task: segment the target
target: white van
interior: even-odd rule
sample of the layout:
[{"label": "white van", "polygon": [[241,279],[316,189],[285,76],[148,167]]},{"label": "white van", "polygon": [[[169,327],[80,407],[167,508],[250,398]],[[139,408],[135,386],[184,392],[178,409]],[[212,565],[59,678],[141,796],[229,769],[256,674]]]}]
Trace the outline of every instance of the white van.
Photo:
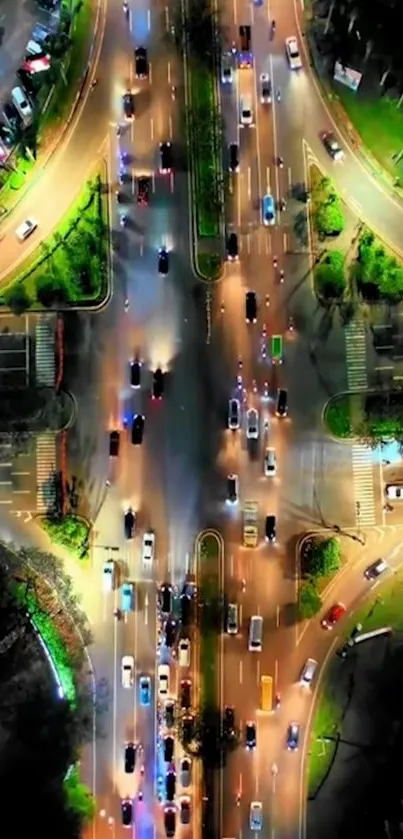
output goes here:
[{"label": "white van", "polygon": [[190,667],[190,641],[187,637],[180,640],[178,648],[178,663],[179,667]]},{"label": "white van", "polygon": [[253,124],[253,109],[252,98],[249,94],[245,94],[241,96],[240,103],[240,122],[241,126],[249,126]]},{"label": "white van", "polygon": [[32,108],[30,104],[27,96],[24,92],[21,87],[17,86],[11,90],[11,97],[12,101],[26,127],[32,123],[33,113]]},{"label": "white van", "polygon": [[249,636],[248,647],[249,651],[261,651],[262,647],[263,621],[263,617],[255,615],[251,617],[250,621],[249,630]]},{"label": "white van", "polygon": [[304,686],[308,686],[312,683],[318,664],[316,660],[308,658],[302,670],[300,678],[300,684]]},{"label": "white van", "polygon": [[237,634],[238,630],[238,603],[229,603],[228,606],[227,618],[226,629],[228,634]]}]

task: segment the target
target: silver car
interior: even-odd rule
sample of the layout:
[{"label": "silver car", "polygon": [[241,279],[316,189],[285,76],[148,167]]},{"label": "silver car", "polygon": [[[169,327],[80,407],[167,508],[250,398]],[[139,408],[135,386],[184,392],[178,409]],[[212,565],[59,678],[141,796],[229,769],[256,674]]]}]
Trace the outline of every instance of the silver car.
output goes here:
[{"label": "silver car", "polygon": [[183,757],[180,762],[180,782],[182,787],[185,788],[189,787],[191,783],[191,760],[187,757]]},{"label": "silver car", "polygon": [[259,415],[257,409],[252,408],[247,411],[247,422],[246,433],[247,439],[258,439],[259,435]]}]

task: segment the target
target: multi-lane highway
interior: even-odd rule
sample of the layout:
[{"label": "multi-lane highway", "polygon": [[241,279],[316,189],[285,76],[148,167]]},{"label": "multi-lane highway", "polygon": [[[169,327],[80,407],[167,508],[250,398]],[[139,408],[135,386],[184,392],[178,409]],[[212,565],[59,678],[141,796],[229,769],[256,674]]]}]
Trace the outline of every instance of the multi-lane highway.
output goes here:
[{"label": "multi-lane highway", "polygon": [[[101,7],[100,34],[86,93],[59,151],[3,227],[0,272],[2,276],[50,233],[100,154],[108,161],[113,237],[113,296],[106,310],[87,318],[75,390],[79,404],[79,427],[71,468],[82,477],[95,521],[91,569],[76,579],[94,629],[93,657],[99,704],[97,748],[84,763],[97,791],[96,835],[126,835],[121,822],[121,799],[133,800],[133,821],[147,837],[164,832],[160,794],[166,769],[158,742],[166,730],[157,711],[157,666],[162,662],[170,666],[170,693],[176,699],[183,674],[164,643],[159,644],[162,625],[156,598],[157,586],[165,580],[180,588],[192,565],[194,537],[200,525],[220,522],[225,543],[223,572],[227,599],[239,602],[241,625],[237,636],[223,638],[223,706],[234,706],[241,742],[246,721],[256,723],[257,747],[250,752],[241,747],[230,756],[220,783],[223,796],[221,837],[248,834],[250,802],[262,801],[263,835],[296,836],[302,823],[302,748],[298,755],[285,752],[287,723],[295,719],[305,731],[312,702],[294,685],[308,654],[323,662],[331,642],[316,620],[298,632],[294,608],[296,594],[295,535],[321,522],[353,523],[354,511],[350,448],[328,440],[323,431],[320,412],[329,394],[345,386],[344,366],[325,380],[310,349],[315,305],[309,281],[310,255],[294,235],[295,215],[306,209],[289,197],[293,185],[307,181],[307,148],[333,176],[336,184],[365,220],[401,248],[401,207],[369,176],[349,149],[342,164],[333,167],[318,136],[330,124],[305,60],[303,70],[292,74],[285,58],[284,39],[298,30],[293,4],[254,5],[242,0],[220,6],[229,48],[241,24],[251,26],[253,62],[251,68],[235,70],[233,82],[220,89],[227,141],[239,143],[240,171],[231,176],[227,228],[238,235],[240,259],[227,267],[215,301],[210,345],[206,348],[195,300],[190,258],[188,182],[180,164],[182,69],[170,42],[171,16],[165,3],[135,0],[125,14],[119,1]],[[261,544],[252,552],[241,547],[241,510],[246,499],[258,502]],[[241,430],[217,432],[212,414],[236,394],[242,404]],[[353,566],[328,595],[351,605],[364,589],[361,569]],[[176,799],[190,792],[193,810],[191,827],[176,829],[199,835],[196,787],[181,787],[179,768],[182,751],[175,731]],[[269,675],[282,698],[280,709],[273,714],[259,712],[261,675]],[[271,227],[262,226],[260,204],[266,191],[288,204]],[[249,617],[258,614],[265,620],[261,653],[247,651]],[[272,366],[261,347],[273,333],[283,336],[284,364]],[[25,246],[17,244],[13,230],[29,214],[37,217],[40,227]],[[259,411],[259,440],[252,450],[245,437],[245,412],[252,406]],[[236,508],[225,508],[225,478],[230,472],[239,475],[239,502]],[[159,143],[172,140],[175,163],[171,174],[160,174]],[[127,579],[135,584],[135,607],[125,616],[120,614],[122,583]],[[147,79],[135,78],[134,47],[148,48],[149,70]],[[143,445],[131,445],[131,419],[136,412],[146,417]],[[153,371],[160,366],[166,375],[162,402],[150,400]],[[155,556],[151,565],[142,563],[142,537],[147,529],[155,533]],[[102,591],[103,566],[108,557],[116,562],[116,583],[112,592]],[[239,127],[239,97],[251,96],[254,125]],[[274,409],[277,387],[288,388],[289,417],[276,418]],[[266,514],[276,515],[277,545],[267,546],[262,539]],[[258,308],[256,324],[245,324],[245,292],[255,291]],[[277,475],[264,477],[263,458],[266,445],[276,447]],[[260,104],[259,78],[264,71],[272,78],[272,103]],[[135,772],[124,772],[124,746],[131,741],[138,745]],[[108,433],[115,428],[120,430],[120,453],[113,466],[108,455]],[[130,505],[137,514],[135,538],[125,539],[123,515]],[[121,98],[129,90],[135,96],[136,120],[125,122]],[[130,387],[130,360],[142,360],[142,384],[138,391]],[[149,206],[137,204],[138,176],[149,177]],[[133,656],[132,686],[122,686],[122,656]],[[158,273],[158,248],[169,249],[169,274]],[[140,676],[150,677],[150,703],[140,693]],[[398,546],[400,534],[392,530],[380,546]],[[194,649],[185,672],[196,683]],[[377,543],[367,549],[365,562],[380,551]],[[330,372],[333,348],[322,349]],[[44,200],[47,195],[57,187],[57,203]],[[207,521],[199,521],[201,497]],[[276,18],[275,35],[269,24]]]}]

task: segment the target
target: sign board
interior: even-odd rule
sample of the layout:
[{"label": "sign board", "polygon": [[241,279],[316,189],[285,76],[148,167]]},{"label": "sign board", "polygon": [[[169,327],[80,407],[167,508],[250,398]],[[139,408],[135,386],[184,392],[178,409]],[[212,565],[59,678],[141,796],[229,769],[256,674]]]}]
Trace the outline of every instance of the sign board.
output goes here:
[{"label": "sign board", "polygon": [[362,78],[362,74],[357,71],[349,67],[345,67],[337,60],[334,67],[334,79],[340,83],[344,85],[354,92],[357,92],[359,86]]}]

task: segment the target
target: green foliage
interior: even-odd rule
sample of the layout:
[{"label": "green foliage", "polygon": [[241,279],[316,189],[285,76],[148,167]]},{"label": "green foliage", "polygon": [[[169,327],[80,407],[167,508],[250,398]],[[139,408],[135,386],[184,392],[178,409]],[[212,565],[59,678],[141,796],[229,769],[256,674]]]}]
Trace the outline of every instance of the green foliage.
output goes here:
[{"label": "green foliage", "polygon": [[333,298],[333,299],[342,297],[346,286],[344,268],[344,254],[340,251],[336,250],[332,250],[327,252],[315,269],[315,285],[318,295],[328,299]]},{"label": "green foliage", "polygon": [[338,236],[344,228],[344,219],[340,201],[335,191],[329,178],[312,176],[313,219],[318,234],[320,238]]},{"label": "green foliage", "polygon": [[27,290],[22,283],[16,283],[10,286],[4,293],[4,301],[14,314],[18,315],[21,314],[31,307],[32,301]]},{"label": "green foliage", "polygon": [[220,114],[216,106],[214,90],[214,77],[210,71],[190,60],[191,95],[191,108],[188,113],[189,143],[194,180],[194,197],[198,236],[210,238],[217,236],[219,232],[219,222],[222,209],[222,185],[219,178],[222,135],[222,123]]},{"label": "green foliage", "polygon": [[14,584],[13,591],[14,595],[18,604],[24,607],[28,614],[32,623],[42,640],[47,650],[54,665],[63,688],[66,699],[74,706],[76,698],[76,692],[73,673],[68,652],[63,642],[56,629],[51,617],[40,607],[32,591],[23,583]]},{"label": "green foliage", "polygon": [[219,551],[219,544],[216,537],[212,534],[208,534],[202,538],[200,545],[200,556],[202,560],[217,559],[218,561]]},{"label": "green foliage", "polygon": [[322,606],[322,601],[317,591],[314,581],[308,579],[303,581],[299,589],[298,598],[298,609],[300,618],[304,620],[309,619],[316,615],[320,610]]},{"label": "green foliage", "polygon": [[67,809],[71,810],[79,816],[82,825],[86,825],[90,823],[95,814],[95,800],[87,786],[80,782],[78,770],[76,766],[69,771],[64,781],[64,788],[66,797]]},{"label": "green foliage", "polygon": [[80,558],[86,558],[88,550],[88,542],[90,529],[88,524],[83,520],[73,515],[65,515],[60,519],[56,519],[49,516],[44,516],[41,520],[42,527],[47,531],[53,543],[62,545],[75,555],[77,552]]},{"label": "green foliage", "polygon": [[220,277],[222,265],[222,261],[220,255],[215,253],[210,254],[208,253],[200,253],[198,256],[198,268],[201,274],[205,279],[212,280],[217,279]]},{"label": "green foliage", "polygon": [[341,554],[339,540],[334,537],[319,541],[313,542],[308,555],[309,574],[313,577],[325,577],[336,572],[340,568],[341,562]]},{"label": "green foliage", "polygon": [[403,297],[403,268],[396,259],[388,254],[370,230],[364,230],[360,237],[358,247],[358,255],[355,267],[355,271],[357,287],[365,299],[372,301],[384,299],[391,303],[398,303]]},{"label": "green foliage", "polygon": [[336,437],[343,439],[350,437],[353,433],[351,418],[351,397],[343,395],[332,400],[327,404],[324,415],[326,425],[331,433]]}]

